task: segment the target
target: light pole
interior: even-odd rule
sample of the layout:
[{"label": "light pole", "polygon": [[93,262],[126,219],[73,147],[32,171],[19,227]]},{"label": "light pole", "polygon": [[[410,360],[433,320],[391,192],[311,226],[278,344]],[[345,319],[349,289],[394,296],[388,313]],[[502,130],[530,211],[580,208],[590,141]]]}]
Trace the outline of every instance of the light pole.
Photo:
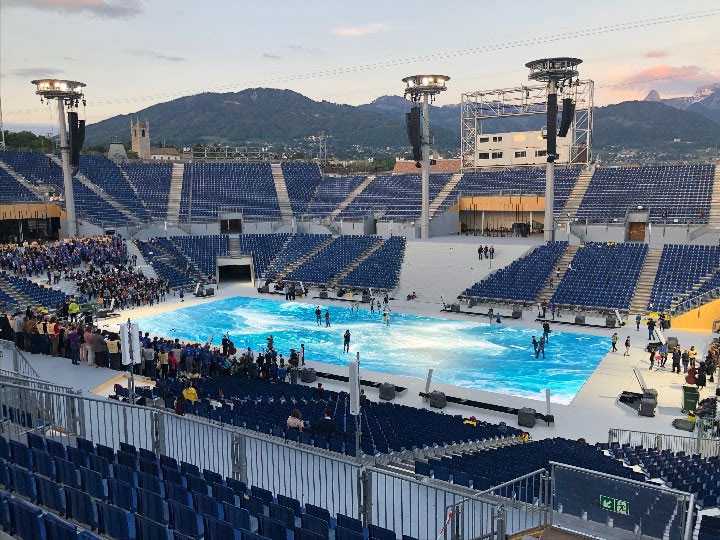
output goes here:
[{"label": "light pole", "polygon": [[421,238],[426,241],[429,237],[429,205],[430,143],[429,105],[434,99],[436,95],[446,90],[446,84],[450,77],[443,75],[415,75],[401,79],[406,84],[405,97],[416,103],[422,103],[422,136],[421,140],[422,156],[422,163],[421,186],[422,191],[421,202]]},{"label": "light pole", "polygon": [[70,150],[66,128],[65,111],[66,105],[70,108],[78,106],[83,97],[83,89],[86,85],[82,82],[54,79],[41,79],[31,81],[36,87],[36,94],[40,95],[43,101],[57,100],[58,108],[58,121],[59,137],[64,183],[64,193],[66,213],[66,236],[71,237],[77,236],[77,226],[70,157]]},{"label": "light pole", "polygon": [[529,79],[547,83],[547,107],[546,111],[547,125],[547,153],[544,228],[544,238],[546,242],[555,241],[554,204],[554,163],[558,156],[557,151],[557,98],[558,88],[573,78],[578,77],[577,66],[583,61],[577,58],[567,57],[558,57],[534,60],[524,65],[530,70]]}]

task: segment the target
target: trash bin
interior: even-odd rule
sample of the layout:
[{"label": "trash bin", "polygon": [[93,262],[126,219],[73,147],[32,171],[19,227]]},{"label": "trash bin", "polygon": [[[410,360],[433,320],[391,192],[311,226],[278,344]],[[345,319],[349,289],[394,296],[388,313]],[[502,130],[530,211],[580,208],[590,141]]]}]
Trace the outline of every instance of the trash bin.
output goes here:
[{"label": "trash bin", "polygon": [[697,405],[699,401],[699,391],[696,387],[692,386],[683,385],[683,391],[682,412],[685,413],[696,410]]}]

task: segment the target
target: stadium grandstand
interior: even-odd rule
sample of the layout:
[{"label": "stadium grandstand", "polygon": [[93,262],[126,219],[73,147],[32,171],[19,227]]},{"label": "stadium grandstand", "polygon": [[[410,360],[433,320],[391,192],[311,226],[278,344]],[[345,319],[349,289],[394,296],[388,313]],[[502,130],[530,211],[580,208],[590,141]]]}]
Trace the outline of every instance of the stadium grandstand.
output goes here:
[{"label": "stadium grandstand", "polygon": [[[597,162],[591,148],[592,82],[578,77],[578,58],[531,61],[535,80],[570,73],[561,83],[463,94],[460,152],[443,160],[420,134],[423,100],[446,90],[447,76],[425,75],[405,79],[413,113],[407,115],[409,141],[420,161],[396,159],[394,168],[346,174],[329,173],[323,158],[314,161],[220,147],[152,148],[147,119],[131,120],[131,147],[113,141],[114,153],[83,150],[77,122],[82,82],[36,80],[39,94],[71,109],[60,155],[9,148],[0,149],[0,530],[18,539],[217,540],[523,540],[533,538],[704,540],[720,535],[720,424],[717,411],[720,328],[720,168],[708,162],[612,166]],[[472,122],[518,114],[512,99],[522,100],[522,114],[574,126],[567,137],[554,131],[486,133]],[[482,98],[517,95],[496,109]],[[517,139],[541,146],[514,147]]]}]

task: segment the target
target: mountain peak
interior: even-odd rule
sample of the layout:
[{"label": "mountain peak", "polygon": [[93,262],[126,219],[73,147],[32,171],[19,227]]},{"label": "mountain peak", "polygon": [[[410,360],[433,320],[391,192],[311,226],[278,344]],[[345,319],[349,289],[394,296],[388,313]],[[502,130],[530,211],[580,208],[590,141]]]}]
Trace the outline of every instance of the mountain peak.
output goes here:
[{"label": "mountain peak", "polygon": [[661,101],[661,97],[658,91],[653,89],[647,95],[644,100],[645,101],[654,101],[658,102]]}]

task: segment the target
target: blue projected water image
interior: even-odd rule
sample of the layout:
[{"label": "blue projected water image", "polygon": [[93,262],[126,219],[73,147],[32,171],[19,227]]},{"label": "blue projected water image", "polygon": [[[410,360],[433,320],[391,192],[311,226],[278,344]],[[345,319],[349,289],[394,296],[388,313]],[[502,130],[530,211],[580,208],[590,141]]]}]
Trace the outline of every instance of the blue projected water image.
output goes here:
[{"label": "blue projected water image", "polygon": [[[138,319],[140,329],[155,335],[205,342],[210,338],[216,346],[227,331],[239,350],[251,347],[257,352],[264,347],[268,335],[272,334],[276,349],[287,357],[291,347],[297,349],[304,343],[308,360],[344,366],[359,350],[361,357],[361,369],[391,374],[425,378],[428,368],[434,368],[433,381],[464,387],[527,397],[544,398],[544,388],[550,388],[553,402],[569,403],[595,369],[608,350],[607,338],[594,335],[553,331],[546,347],[546,357],[535,358],[531,343],[532,335],[540,337],[542,330],[490,323],[486,320],[459,320],[392,312],[389,326],[384,325],[380,314],[370,312],[366,305],[358,311],[336,306],[322,306],[322,327],[316,324],[315,305],[245,297],[233,297]],[[347,328],[351,333],[350,355],[343,353],[343,334]],[[330,311],[330,327],[325,327],[325,309]]]}]

